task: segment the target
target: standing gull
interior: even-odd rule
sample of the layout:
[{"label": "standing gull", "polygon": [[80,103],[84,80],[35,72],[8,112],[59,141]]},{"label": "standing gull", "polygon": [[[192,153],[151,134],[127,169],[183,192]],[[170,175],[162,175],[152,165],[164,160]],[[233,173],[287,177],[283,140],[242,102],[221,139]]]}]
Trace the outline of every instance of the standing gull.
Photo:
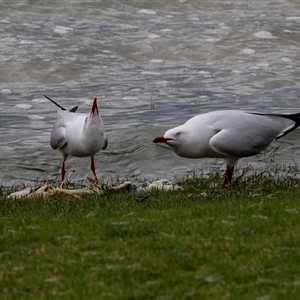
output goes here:
[{"label": "standing gull", "polygon": [[234,110],[222,110],[198,115],[190,119],[183,125],[170,129],[162,136],[157,137],[152,141],[155,143],[166,143],[179,156],[187,158],[224,158],[227,168],[224,176],[223,187],[231,183],[234,168],[240,158],[256,155],[269,146],[274,141],[293,131],[300,126],[300,113],[287,115],[277,114],[267,114]]},{"label": "standing gull", "polygon": [[94,155],[102,149],[106,149],[108,142],[104,129],[104,128],[97,104],[97,98],[94,99],[90,114],[76,113],[77,107],[75,107],[68,111],[46,96],[45,97],[62,109],[58,111],[58,118],[54,125],[51,135],[50,144],[53,149],[58,149],[62,152],[63,159],[61,167],[61,182],[64,183],[66,171],[65,168],[65,162],[68,156],[81,157],[91,156],[91,167],[94,177],[94,183],[97,184],[99,183],[95,170]]}]

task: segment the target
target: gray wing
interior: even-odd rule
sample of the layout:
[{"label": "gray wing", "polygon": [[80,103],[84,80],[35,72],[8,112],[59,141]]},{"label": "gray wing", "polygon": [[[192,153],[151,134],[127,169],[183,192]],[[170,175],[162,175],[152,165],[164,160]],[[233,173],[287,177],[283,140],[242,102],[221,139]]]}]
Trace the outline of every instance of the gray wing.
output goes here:
[{"label": "gray wing", "polygon": [[58,119],[55,124],[52,131],[50,140],[50,144],[53,149],[55,149],[63,147],[66,143],[66,129],[60,119]]},{"label": "gray wing", "polygon": [[245,157],[254,155],[259,153],[270,145],[275,139],[274,137],[270,136],[264,136],[259,134],[253,134],[253,136],[250,134],[245,135],[242,137],[240,137],[240,131],[229,130],[222,130],[211,138],[209,144],[213,150],[224,155],[234,157]]},{"label": "gray wing", "polygon": [[230,126],[226,127],[223,123],[223,130],[222,127],[222,120],[219,125],[220,129],[216,128],[216,134],[210,139],[209,144],[213,150],[224,155],[234,157],[242,157],[251,156],[259,153],[270,145],[275,140],[285,134],[285,132],[294,126],[294,121],[275,115],[257,115],[245,114],[243,120],[231,120]]}]

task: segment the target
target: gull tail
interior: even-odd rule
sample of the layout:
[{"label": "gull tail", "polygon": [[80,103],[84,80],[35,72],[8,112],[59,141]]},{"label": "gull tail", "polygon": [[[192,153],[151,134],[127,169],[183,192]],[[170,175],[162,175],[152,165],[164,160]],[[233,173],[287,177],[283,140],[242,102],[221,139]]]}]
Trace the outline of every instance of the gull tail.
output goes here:
[{"label": "gull tail", "polygon": [[[51,101],[53,103],[60,108],[65,111],[66,111],[66,109],[60,105],[50,98],[48,96],[44,95],[44,97]],[[76,106],[71,109],[68,111],[75,113],[78,108],[78,106]]]},{"label": "gull tail", "polygon": [[281,115],[277,115],[284,118],[289,119],[296,122],[289,127],[288,127],[286,131],[285,131],[279,136],[276,139],[280,138],[291,132],[300,126],[300,113],[295,113],[297,114]]}]

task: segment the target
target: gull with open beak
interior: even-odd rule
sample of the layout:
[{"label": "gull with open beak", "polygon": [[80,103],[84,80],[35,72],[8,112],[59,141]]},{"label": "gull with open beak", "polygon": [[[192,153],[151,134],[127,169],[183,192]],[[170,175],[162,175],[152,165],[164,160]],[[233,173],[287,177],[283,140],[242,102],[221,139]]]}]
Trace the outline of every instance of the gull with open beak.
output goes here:
[{"label": "gull with open beak", "polygon": [[226,169],[223,184],[225,186],[231,183],[234,168],[240,158],[251,156],[258,154],[269,146],[274,141],[282,137],[291,132],[300,126],[300,113],[286,115],[282,114],[267,114],[235,110],[221,110],[198,115],[190,119],[184,124],[169,130],[162,136],[157,137],[152,141],[155,143],[165,143],[179,156],[187,158],[223,158],[226,163]]},{"label": "gull with open beak", "polygon": [[99,183],[95,170],[94,155],[102,149],[106,149],[108,142],[104,129],[104,128],[97,104],[97,98],[94,99],[91,110],[89,114],[79,113],[75,113],[77,106],[69,111],[65,109],[49,98],[50,97],[44,96],[62,109],[58,110],[58,118],[55,123],[51,135],[50,144],[53,149],[59,149],[63,157],[61,168],[61,182],[64,183],[66,171],[65,168],[65,163],[68,156],[81,157],[91,157],[91,169],[94,176],[94,183],[97,184]]}]

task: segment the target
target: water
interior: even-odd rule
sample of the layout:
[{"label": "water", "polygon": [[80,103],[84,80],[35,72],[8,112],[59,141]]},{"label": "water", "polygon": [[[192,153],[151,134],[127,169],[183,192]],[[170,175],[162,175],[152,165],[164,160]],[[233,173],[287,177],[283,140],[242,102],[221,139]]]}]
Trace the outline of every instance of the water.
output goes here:
[{"label": "water", "polygon": [[[219,109],[238,109],[286,113],[300,111],[299,86],[300,59],[299,52],[300,4],[294,1],[209,1],[93,1],[1,1],[0,6],[0,129],[1,147],[0,168],[2,184],[27,183],[39,179],[59,179],[60,153],[51,149],[49,142],[51,130],[56,117],[56,107],[42,96],[46,94],[67,108],[79,105],[79,112],[88,112],[93,98],[98,97],[101,113],[109,141],[108,149],[95,156],[97,171],[101,179],[107,181],[124,180],[134,178],[149,179],[182,177],[194,171],[199,174],[225,170],[223,161],[214,159],[192,160],[180,158],[171,152],[152,143],[153,138],[164,133],[167,129],[178,125],[197,114]],[[249,164],[260,170],[276,164],[298,164],[300,160],[299,133],[296,132],[275,143],[263,154],[239,161],[240,169]],[[91,173],[89,169],[89,158],[68,158],[66,166],[72,180],[81,180]]]}]

